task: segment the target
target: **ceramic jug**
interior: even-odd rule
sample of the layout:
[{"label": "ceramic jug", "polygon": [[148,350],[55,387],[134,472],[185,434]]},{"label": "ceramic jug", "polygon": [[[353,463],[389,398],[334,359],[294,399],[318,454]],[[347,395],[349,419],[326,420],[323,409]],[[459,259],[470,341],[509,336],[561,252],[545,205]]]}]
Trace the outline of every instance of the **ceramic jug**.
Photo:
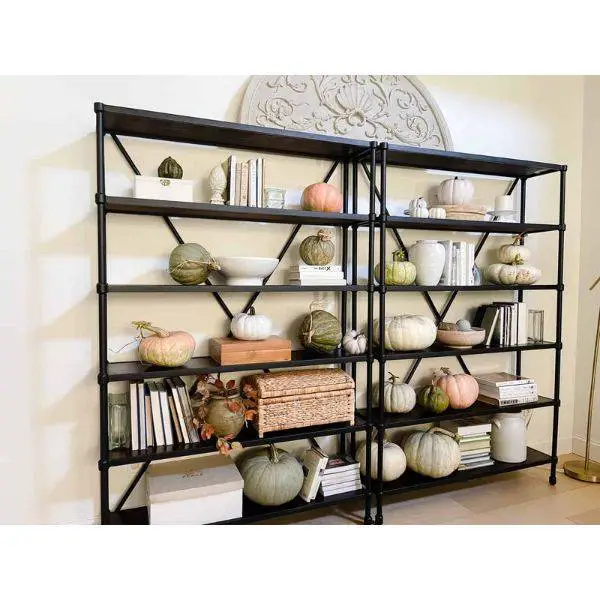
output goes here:
[{"label": "ceramic jug", "polygon": [[522,412],[511,412],[509,413],[499,413],[492,418],[491,445],[491,455],[493,459],[503,462],[516,463],[524,462],[527,456],[526,437],[526,425]]}]

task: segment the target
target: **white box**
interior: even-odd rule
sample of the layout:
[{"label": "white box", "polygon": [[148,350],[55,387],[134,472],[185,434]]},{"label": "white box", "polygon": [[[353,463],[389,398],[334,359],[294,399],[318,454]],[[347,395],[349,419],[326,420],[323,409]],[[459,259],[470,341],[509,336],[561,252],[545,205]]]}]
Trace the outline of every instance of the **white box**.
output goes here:
[{"label": "white box", "polygon": [[135,176],[134,197],[139,198],[174,201],[189,202],[193,202],[194,180],[175,179],[143,176]]},{"label": "white box", "polygon": [[154,525],[166,524],[173,525],[204,524],[242,517],[243,480],[235,464],[230,458],[218,455],[192,459],[157,463],[153,463],[148,470],[147,489],[149,524]]}]

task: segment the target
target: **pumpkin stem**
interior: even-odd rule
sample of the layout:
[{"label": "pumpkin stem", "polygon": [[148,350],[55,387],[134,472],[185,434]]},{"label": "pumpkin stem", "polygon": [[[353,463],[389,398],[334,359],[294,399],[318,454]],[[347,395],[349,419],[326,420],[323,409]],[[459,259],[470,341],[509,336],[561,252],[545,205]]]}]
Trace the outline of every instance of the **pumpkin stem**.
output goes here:
[{"label": "pumpkin stem", "polygon": [[449,368],[447,367],[441,367],[440,371],[441,370],[445,375],[451,375],[451,372]]},{"label": "pumpkin stem", "polygon": [[255,314],[255,309],[252,305],[248,310],[246,314],[251,315],[249,316],[254,316]]},{"label": "pumpkin stem", "polygon": [[137,328],[141,336],[143,337],[143,330],[149,331],[157,335],[162,338],[169,337],[170,332],[158,327],[154,326],[149,322],[145,321],[132,321],[132,325]]},{"label": "pumpkin stem", "polygon": [[393,262],[403,262],[406,260],[406,256],[403,250],[397,250],[393,252],[392,251],[392,256]]},{"label": "pumpkin stem", "polygon": [[318,237],[320,241],[331,241],[333,236],[331,232],[326,230],[320,229],[317,233],[317,237]]},{"label": "pumpkin stem", "polygon": [[278,463],[279,461],[279,455],[277,449],[274,445],[269,445],[269,458],[270,462],[274,463]]},{"label": "pumpkin stem", "polygon": [[388,373],[390,377],[390,381],[394,384],[397,379],[399,379],[400,378],[391,372],[388,372]]},{"label": "pumpkin stem", "polygon": [[524,231],[516,236],[512,244],[513,245],[519,245],[521,241],[526,234]]},{"label": "pumpkin stem", "polygon": [[429,433],[433,433],[437,432],[448,436],[456,440],[457,436],[457,435],[442,428],[435,426],[426,431]]},{"label": "pumpkin stem", "polygon": [[524,264],[525,264],[525,262],[522,257],[518,254],[517,254],[514,259],[510,264],[513,266],[520,266]]}]

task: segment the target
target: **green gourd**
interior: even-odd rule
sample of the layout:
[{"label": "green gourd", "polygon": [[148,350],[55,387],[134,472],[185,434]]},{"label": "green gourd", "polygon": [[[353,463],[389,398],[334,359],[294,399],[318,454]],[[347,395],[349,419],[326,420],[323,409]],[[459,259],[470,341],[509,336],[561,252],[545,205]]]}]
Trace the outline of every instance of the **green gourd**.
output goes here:
[{"label": "green gourd", "polygon": [[298,332],[298,336],[301,343],[305,348],[322,353],[331,353],[338,347],[342,339],[342,332],[339,320],[332,314],[323,310],[311,310],[309,314],[305,317],[300,326]]},{"label": "green gourd", "polygon": [[204,283],[212,271],[220,270],[220,267],[207,250],[201,245],[194,243],[183,243],[174,248],[170,255],[169,262],[169,273],[174,280],[183,285],[195,285]]},{"label": "green gourd", "polygon": [[[386,285],[412,285],[416,279],[416,268],[414,264],[406,260],[405,253],[401,250],[397,250],[392,253],[392,261],[386,263],[386,272],[385,281]],[[378,263],[375,268],[374,275],[377,282],[380,283],[380,264]]]},{"label": "green gourd", "polygon": [[448,395],[439,387],[432,384],[424,387],[420,390],[417,396],[417,403],[421,406],[428,412],[436,414],[439,414],[448,409],[450,401]]},{"label": "green gourd", "polygon": [[183,168],[170,156],[165,159],[161,163],[158,168],[158,176],[162,178],[182,179],[183,175]]},{"label": "green gourd", "polygon": [[309,265],[327,265],[332,261],[335,253],[335,246],[332,241],[332,236],[329,231],[319,230],[316,235],[306,237],[300,245],[299,250],[300,256],[305,263]]},{"label": "green gourd", "polygon": [[263,506],[279,506],[293,500],[299,493],[303,485],[304,477],[302,466],[294,456],[271,445],[267,448],[262,448],[256,452],[243,455],[238,464],[239,471],[244,481],[243,494],[252,501]]}]

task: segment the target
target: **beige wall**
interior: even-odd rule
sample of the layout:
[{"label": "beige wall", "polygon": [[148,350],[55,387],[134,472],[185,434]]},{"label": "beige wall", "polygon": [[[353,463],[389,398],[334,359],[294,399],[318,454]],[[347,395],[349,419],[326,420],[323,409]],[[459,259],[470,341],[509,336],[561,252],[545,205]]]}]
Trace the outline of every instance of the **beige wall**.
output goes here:
[{"label": "beige wall", "polygon": [[[230,77],[173,77],[5,78],[0,80],[3,103],[0,113],[4,221],[2,253],[5,288],[11,291],[2,298],[3,382],[9,382],[9,393],[2,395],[2,420],[0,466],[1,481],[13,483],[0,500],[0,522],[91,522],[98,518],[98,446],[96,263],[94,118],[91,104],[95,101],[234,121],[246,78]],[[571,450],[577,328],[583,98],[583,77],[470,77],[428,76],[420,78],[436,99],[447,120],[457,150],[569,163],[568,189],[563,400],[560,435],[562,452]],[[205,295],[125,295],[109,297],[109,347],[115,350],[132,338],[131,319],[148,319],[166,328],[186,329],[196,336],[199,353],[206,354],[208,338],[226,332],[227,323],[215,302]],[[165,267],[174,239],[159,218],[109,215],[109,282],[168,282]],[[176,220],[184,239],[201,243],[217,255],[249,254],[271,256],[279,250],[291,226]],[[211,167],[227,155],[228,151],[131,139],[125,144],[142,172],[150,174],[163,157],[171,153],[182,164],[186,177],[198,180],[197,200],[207,200],[206,176]],[[321,179],[330,165],[324,161],[269,157],[268,184],[287,187],[292,203],[306,184]],[[256,308],[268,313],[281,333],[290,335],[314,295],[262,295]],[[406,201],[442,178],[439,174],[397,169],[388,179],[393,212],[400,211]],[[530,220],[556,220],[558,178],[530,183]],[[107,140],[107,189],[110,194],[131,194],[132,175],[111,141]],[[544,282],[555,278],[556,234],[548,233],[528,239],[535,261],[544,271]],[[552,395],[552,352],[529,353],[524,358],[524,372],[538,378],[542,394]],[[542,410],[535,413],[529,430],[530,444],[548,450],[552,411]],[[428,314],[422,298],[402,294],[390,299],[388,314],[413,311]],[[493,295],[461,295],[448,317],[456,320],[480,302],[496,299]],[[476,178],[476,198],[490,205],[506,183]],[[473,371],[510,368],[506,356],[494,355],[467,359]],[[554,294],[529,291],[526,302],[546,310],[547,323],[553,322]],[[116,499],[133,472],[129,467],[111,471],[111,495]],[[425,361],[416,379],[423,382],[441,362]],[[272,281],[283,281],[283,268],[296,257],[298,242]],[[109,360],[132,360],[135,351],[128,349],[119,354],[109,353]],[[235,310],[245,299],[232,294],[225,298]],[[408,363],[397,362],[393,369],[401,375]],[[505,242],[506,238],[494,237],[489,248]],[[436,293],[436,301],[441,304],[445,295]],[[334,309],[334,295],[325,298]],[[443,363],[457,368],[454,358]],[[553,338],[553,329],[547,325],[547,336]],[[407,242],[426,236],[413,234]],[[300,239],[312,230],[304,227]],[[485,263],[494,257],[484,252]],[[143,501],[139,493],[131,503]]]},{"label": "beige wall", "polygon": [[[600,76],[585,77],[583,152],[581,224],[581,260],[579,270],[579,303],[578,344],[575,398],[574,442],[573,447],[577,453],[584,454],[593,352],[595,340],[596,322],[600,308],[600,286],[589,292],[589,288],[600,274],[598,259],[600,255],[600,226],[598,222],[599,215],[600,181],[598,177],[598,168],[600,157]],[[591,438],[591,457],[600,461],[600,418],[596,409]],[[597,377],[595,389],[597,406],[600,399],[600,377]]]}]

